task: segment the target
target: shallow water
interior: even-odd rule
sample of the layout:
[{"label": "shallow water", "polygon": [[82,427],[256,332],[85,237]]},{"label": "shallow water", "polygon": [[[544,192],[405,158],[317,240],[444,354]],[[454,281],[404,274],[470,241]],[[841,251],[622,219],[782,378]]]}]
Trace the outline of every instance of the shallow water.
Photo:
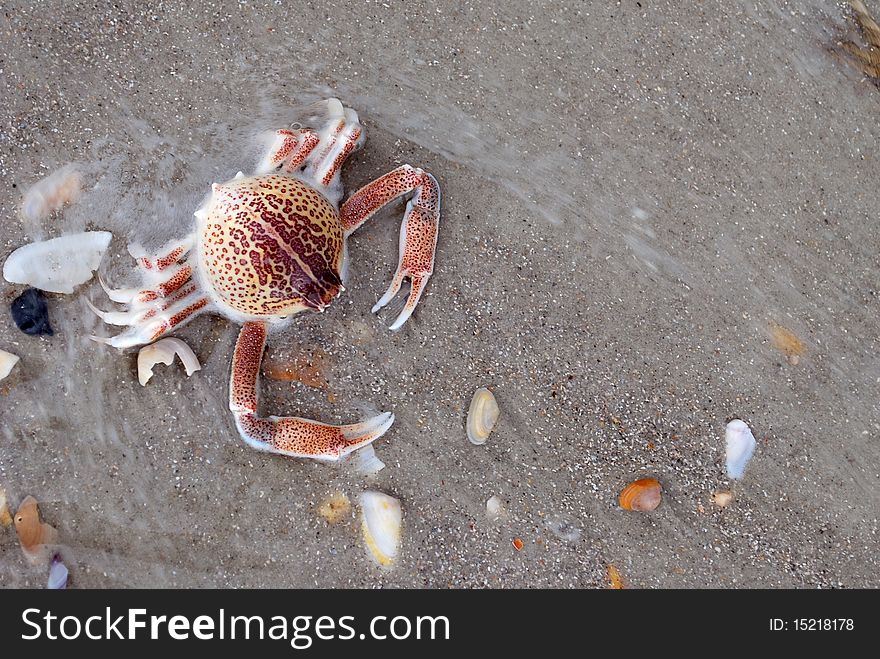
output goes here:
[{"label": "shallow water", "polygon": [[[205,316],[176,333],[196,350],[204,369],[188,380],[178,367],[159,367],[147,388],[137,384],[135,358],[89,342],[88,334],[107,332],[85,306],[86,297],[109,309],[96,282],[50,300],[55,337],[25,337],[6,315],[0,323],[0,346],[23,360],[3,384],[0,480],[14,502],[31,493],[60,533],[74,586],[603,586],[610,562],[631,586],[878,586],[878,431],[876,164],[880,91],[830,53],[829,46],[851,28],[842,7],[824,2],[702,3],[698,9],[645,1],[613,4],[474,3],[455,10],[430,4],[328,3],[295,14],[283,4],[217,3],[147,12],[134,2],[81,11],[58,2],[52,11],[13,3],[1,31],[4,106],[0,110],[2,256],[24,242],[87,229],[108,229],[116,236],[100,271],[115,285],[134,284],[128,241],[154,248],[191,230],[192,214],[212,182],[254,169],[264,132],[299,120],[306,105],[332,94],[358,110],[368,133],[367,147],[352,158],[344,175],[349,191],[406,161],[435,173],[443,189],[444,208],[435,274],[414,318],[398,335],[385,330],[393,315],[368,313],[395,267],[399,207],[354,235],[350,291],[323,316],[306,316],[270,341],[269,358],[325,350],[329,391],[263,379],[264,410],[342,423],[391,408],[398,422],[375,447],[387,467],[372,481],[347,470],[257,454],[239,441],[225,403],[229,363],[237,327]],[[404,502],[404,553],[393,572],[377,572],[364,554],[355,521],[329,527],[314,511],[319,501],[338,488],[354,499],[367,486],[389,492]],[[72,162],[84,176],[79,201],[40,224],[20,217],[22,192],[42,177]],[[724,425],[732,416],[747,420],[759,444],[733,505],[721,511],[711,504],[712,491],[729,487],[724,475]],[[467,443],[463,421],[471,395],[479,386],[491,386],[502,410],[499,426],[483,448]],[[11,529],[0,530],[0,585],[42,586],[48,569],[27,566]],[[649,516],[620,511],[616,496],[625,484],[646,475],[661,480],[664,502]],[[806,346],[796,366],[772,344],[776,324],[791,330]],[[496,494],[509,513],[496,523],[486,520],[485,501]],[[6,284],[7,301],[22,289]]]}]

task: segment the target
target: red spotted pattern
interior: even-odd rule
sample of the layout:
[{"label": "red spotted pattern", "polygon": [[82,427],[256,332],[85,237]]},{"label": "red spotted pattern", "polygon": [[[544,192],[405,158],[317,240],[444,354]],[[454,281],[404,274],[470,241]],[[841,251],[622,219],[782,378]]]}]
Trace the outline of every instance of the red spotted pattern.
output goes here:
[{"label": "red spotted pattern", "polygon": [[403,219],[406,237],[400,270],[411,275],[432,274],[438,232],[440,199],[439,188],[435,179],[423,170],[404,165],[366,185],[351,196],[341,207],[341,220],[346,234],[353,232],[383,207],[403,195],[414,192],[411,209]]},{"label": "red spotted pattern", "polygon": [[200,310],[207,306],[209,302],[207,298],[203,298],[190,305],[181,311],[171,316],[168,320],[161,323],[149,341],[154,341],[175,327],[181,324],[190,318]]},{"label": "red spotted pattern", "polygon": [[266,450],[306,457],[319,457],[327,459],[335,459],[357,447],[371,442],[384,431],[373,424],[357,424],[349,426],[333,426],[310,420],[296,417],[261,417],[257,416],[258,396],[257,391],[259,371],[267,336],[266,324],[262,322],[245,322],[242,328],[234,351],[230,389],[230,410],[234,413],[240,432],[252,443],[265,445]]},{"label": "red spotted pattern", "polygon": [[291,177],[271,175],[237,179],[215,187],[208,214],[201,228],[202,258],[208,278],[219,298],[235,310],[250,316],[282,316],[305,308],[322,309],[338,295],[342,284],[339,275],[343,243],[343,232],[336,209],[324,196],[300,180]]}]

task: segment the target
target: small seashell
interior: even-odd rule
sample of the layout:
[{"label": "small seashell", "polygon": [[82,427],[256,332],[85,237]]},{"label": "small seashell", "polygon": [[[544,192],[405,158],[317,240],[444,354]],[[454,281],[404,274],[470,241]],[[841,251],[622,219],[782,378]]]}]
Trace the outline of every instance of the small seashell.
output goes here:
[{"label": "small seashell", "polygon": [[522,539],[518,537],[517,537],[512,540],[512,543],[516,551],[522,551],[523,547],[524,547],[524,543]]},{"label": "small seashell", "polygon": [[47,301],[42,292],[34,288],[29,288],[11,302],[11,313],[16,326],[27,335],[52,335],[53,332],[49,322]]},{"label": "small seashell", "polygon": [[22,207],[22,213],[25,218],[32,221],[40,220],[61,208],[66,204],[71,203],[79,196],[81,181],[80,174],[71,166],[67,166],[50,175],[33,185],[24,196]]},{"label": "small seashell", "polygon": [[60,555],[56,554],[52,560],[48,577],[47,589],[66,589],[68,581],[69,573],[68,569],[61,559]]},{"label": "small seashell", "polygon": [[500,411],[494,396],[487,388],[480,388],[475,392],[470,405],[466,423],[467,435],[470,442],[475,445],[485,444],[497,421]]},{"label": "small seashell", "polygon": [[9,511],[5,489],[0,486],[0,525],[7,528],[13,521]]},{"label": "small seashell", "polygon": [[715,505],[721,508],[727,507],[734,499],[734,493],[730,491],[718,491],[712,494],[712,500]]},{"label": "small seashell", "polygon": [[318,514],[330,524],[335,524],[348,516],[351,508],[350,500],[344,493],[338,492],[334,492],[326,497],[319,505],[317,509]]},{"label": "small seashell", "polygon": [[619,570],[613,565],[609,564],[607,567],[607,574],[609,581],[609,589],[624,589],[625,587]]},{"label": "small seashell", "polygon": [[20,544],[25,555],[32,564],[38,564],[44,560],[46,545],[54,544],[57,539],[57,531],[50,525],[41,521],[39,512],[38,503],[32,496],[28,496],[21,503],[15,515],[14,521]]},{"label": "small seashell", "polygon": [[0,381],[6,378],[12,370],[19,360],[19,357],[13,354],[3,350],[0,350]]},{"label": "small seashell", "polygon": [[91,279],[93,273],[98,267],[112,237],[111,233],[104,231],[95,231],[69,235],[41,242],[28,244],[12,252],[4,264],[3,275],[7,282],[25,284],[45,291],[59,293],[72,293],[75,287]]},{"label": "small seashell", "polygon": [[373,560],[380,566],[391,566],[397,558],[401,536],[402,518],[402,510],[398,500],[388,495],[374,491],[366,491],[359,498],[362,514],[362,529],[364,541],[368,551]]},{"label": "small seashell", "polygon": [[191,348],[181,340],[176,338],[165,338],[141,349],[138,355],[138,378],[141,385],[145,386],[153,374],[153,366],[158,362],[169,366],[174,360],[175,354],[179,356],[188,376],[201,369],[200,363]]},{"label": "small seashell", "polygon": [[756,442],[752,433],[746,423],[738,419],[734,419],[727,424],[725,432],[726,446],[726,471],[729,478],[737,480],[742,479],[746,468],[756,448]]},{"label": "small seashell", "polygon": [[619,496],[619,501],[620,507],[626,510],[645,512],[649,512],[654,510],[660,505],[661,499],[661,484],[656,479],[650,478],[636,480],[626,486],[621,492]]},{"label": "small seashell", "polygon": [[486,503],[486,513],[489,520],[494,522],[500,520],[506,513],[504,505],[501,499],[497,496],[493,496],[488,499]]}]

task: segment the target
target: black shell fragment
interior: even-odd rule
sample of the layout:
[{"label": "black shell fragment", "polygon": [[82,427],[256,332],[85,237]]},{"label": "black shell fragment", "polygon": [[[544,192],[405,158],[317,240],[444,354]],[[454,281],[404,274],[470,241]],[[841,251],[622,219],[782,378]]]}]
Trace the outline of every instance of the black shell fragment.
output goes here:
[{"label": "black shell fragment", "polygon": [[33,288],[26,290],[11,303],[11,311],[14,322],[21,331],[29,335],[52,335],[53,332],[49,322],[47,301],[42,292]]}]

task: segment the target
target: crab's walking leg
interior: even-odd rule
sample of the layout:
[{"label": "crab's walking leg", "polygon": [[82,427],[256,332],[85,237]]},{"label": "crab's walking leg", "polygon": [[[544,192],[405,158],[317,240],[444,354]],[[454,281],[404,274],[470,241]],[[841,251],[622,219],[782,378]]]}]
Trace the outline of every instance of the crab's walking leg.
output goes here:
[{"label": "crab's walking leg", "polygon": [[151,342],[200,314],[210,309],[210,299],[201,291],[193,276],[193,267],[185,258],[195,242],[194,236],[189,236],[183,240],[169,243],[155,256],[146,255],[143,249],[136,245],[129,246],[129,251],[137,261],[144,283],[143,288],[111,289],[99,276],[99,281],[110,299],[128,305],[128,309],[121,312],[104,312],[88,302],[89,307],[108,324],[128,326],[127,330],[113,337],[90,337],[98,341],[119,348],[126,348]]},{"label": "crab's walking leg", "polygon": [[245,442],[256,449],[290,456],[332,461],[342,457],[382,436],[394,422],[394,415],[390,413],[381,414],[362,423],[342,426],[335,426],[297,417],[258,417],[258,377],[267,335],[266,323],[260,322],[246,322],[241,329],[234,352],[230,387],[230,408],[233,413],[240,433]]},{"label": "crab's walking leg", "polygon": [[144,250],[139,245],[129,245],[129,252],[143,270],[151,272],[161,272],[178,263],[191,249],[194,243],[194,239],[191,235],[183,240],[171,242],[160,251],[160,256],[155,257],[151,257],[145,254]]},{"label": "crab's walking leg", "polygon": [[105,292],[111,300],[122,303],[143,304],[151,302],[171,296],[192,280],[193,267],[185,262],[172,272],[163,274],[155,283],[155,288],[145,288],[115,289],[109,288],[103,278],[98,279]]},{"label": "crab's walking leg", "polygon": [[127,313],[111,313],[103,312],[89,304],[93,311],[108,323],[116,325],[129,325],[127,330],[110,338],[91,336],[92,340],[121,349],[151,343],[205,311],[210,310],[210,300],[206,297],[201,297],[196,293],[183,297],[173,304],[163,303],[156,307],[144,309],[139,308]]},{"label": "crab's walking leg", "polygon": [[345,108],[338,99],[332,98],[327,100],[327,111],[330,119],[320,133],[320,148],[310,157],[307,172],[312,180],[316,181],[325,188],[331,187],[336,179],[346,158],[363,143],[363,132],[357,113],[350,108]]},{"label": "crab's walking leg", "polygon": [[276,140],[269,152],[257,169],[257,174],[267,174],[282,165],[285,172],[292,172],[301,167],[320,141],[320,137],[312,131],[307,129],[292,130],[288,129],[281,129],[276,132]]},{"label": "crab's walking leg", "polygon": [[386,292],[373,308],[374,313],[386,305],[397,294],[406,276],[412,281],[408,299],[402,312],[391,326],[392,330],[399,329],[411,315],[422,294],[433,269],[440,217],[440,190],[435,178],[423,170],[404,165],[366,185],[351,196],[342,206],[341,216],[346,238],[383,207],[397,198],[409,193],[413,194],[407,205],[401,228],[399,246],[400,254],[398,267]]}]

